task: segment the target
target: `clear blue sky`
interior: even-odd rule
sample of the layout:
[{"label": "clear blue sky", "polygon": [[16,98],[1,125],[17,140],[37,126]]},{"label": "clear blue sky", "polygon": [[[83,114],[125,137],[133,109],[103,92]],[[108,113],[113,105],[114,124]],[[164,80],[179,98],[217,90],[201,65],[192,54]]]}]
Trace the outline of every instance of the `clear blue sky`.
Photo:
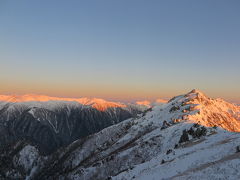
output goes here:
[{"label": "clear blue sky", "polygon": [[240,0],[201,0],[197,1],[191,0],[168,0],[164,1],[158,0],[94,0],[79,1],[75,0],[42,0],[38,1],[26,0],[0,0],[0,85],[0,94],[16,94],[32,93],[71,97],[90,96],[117,99],[130,99],[168,97],[197,88],[214,97],[220,97],[230,100],[240,101],[240,10]]}]

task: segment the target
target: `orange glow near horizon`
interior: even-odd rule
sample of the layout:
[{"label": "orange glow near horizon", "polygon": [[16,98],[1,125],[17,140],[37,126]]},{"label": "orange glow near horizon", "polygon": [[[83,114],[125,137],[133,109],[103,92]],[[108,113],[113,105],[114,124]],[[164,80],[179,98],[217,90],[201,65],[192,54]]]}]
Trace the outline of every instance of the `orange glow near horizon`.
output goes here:
[{"label": "orange glow near horizon", "polygon": [[[20,96],[29,95],[36,96],[36,97],[39,101],[56,100],[64,100],[69,101],[81,99],[81,100],[85,98],[90,99],[104,99],[109,101],[126,102],[138,102],[141,104],[148,104],[148,102],[153,101],[160,103],[175,96],[183,94],[189,92],[190,90],[188,91],[172,93],[167,93],[149,92],[140,91],[138,92],[123,90],[116,91],[114,88],[112,92],[110,89],[106,89],[106,91],[103,89],[98,88],[98,91],[89,89],[74,90],[70,91],[67,89],[53,90],[55,89],[43,90],[40,89],[36,90],[34,89],[27,91],[23,89],[7,90],[5,89],[1,90],[2,88],[0,90],[0,94],[5,95],[9,95]],[[240,104],[240,98],[236,99],[228,95],[222,96],[221,95],[223,94],[215,94],[212,96],[208,94],[210,93],[205,93],[205,91],[202,91],[208,96],[214,98],[221,98],[227,101],[236,103]]]},{"label": "orange glow near horizon", "polygon": [[[151,3],[138,3],[121,1],[103,4],[85,3],[78,1],[74,4],[67,2],[58,4],[59,6],[53,9],[57,5],[51,1],[39,1],[39,5],[32,1],[18,3],[0,3],[0,18],[1,22],[0,35],[0,94],[16,94],[20,95],[29,94],[42,94],[55,97],[77,98],[81,97],[94,98],[100,98],[112,101],[128,102],[133,101],[152,101],[158,99],[167,99],[178,95],[185,94],[194,89],[198,89],[211,98],[221,98],[227,101],[240,103],[240,84],[238,83],[240,75],[240,48],[239,27],[240,29],[238,3],[218,3],[219,8],[213,8],[211,3],[207,6],[201,3],[190,8],[183,3],[179,3],[180,8],[176,7],[171,3],[165,3],[158,1]],[[204,11],[205,15],[198,13]],[[130,9],[125,10],[128,5]]]},{"label": "orange glow near horizon", "polygon": [[[174,87],[158,87],[160,86],[146,88],[143,84],[139,85],[134,84],[132,85],[127,84],[126,86],[122,85],[114,86],[107,84],[100,85],[101,83],[93,85],[94,84],[86,84],[78,85],[58,83],[45,83],[37,81],[31,82],[19,82],[13,83],[13,81],[2,81],[0,76],[0,83],[1,85],[0,90],[0,94],[11,95],[15,95],[36,94],[41,95],[43,94],[47,96],[63,98],[79,98],[83,97],[92,98],[100,98],[112,101],[122,101],[126,102],[133,101],[145,101],[143,100],[152,101],[158,99],[169,99],[175,96],[186,93],[190,91],[194,88],[182,87],[176,90]],[[215,90],[210,89],[205,89],[197,88],[208,96],[214,98],[221,98],[226,100],[230,102],[240,103],[240,97],[237,91],[229,92],[222,90],[215,92]]]},{"label": "orange glow near horizon", "polygon": [[145,99],[149,100],[153,100],[164,97],[169,99],[172,95],[167,93],[162,93],[146,90],[141,87],[131,87],[127,88],[119,87],[113,87],[109,86],[107,87],[103,86],[83,85],[82,87],[76,86],[59,85],[55,84],[55,86],[36,84],[32,85],[23,83],[24,84],[10,84],[4,83],[0,88],[0,94],[14,95],[36,94],[57,97],[79,98],[81,97],[110,99],[111,100],[122,101],[145,100]]}]

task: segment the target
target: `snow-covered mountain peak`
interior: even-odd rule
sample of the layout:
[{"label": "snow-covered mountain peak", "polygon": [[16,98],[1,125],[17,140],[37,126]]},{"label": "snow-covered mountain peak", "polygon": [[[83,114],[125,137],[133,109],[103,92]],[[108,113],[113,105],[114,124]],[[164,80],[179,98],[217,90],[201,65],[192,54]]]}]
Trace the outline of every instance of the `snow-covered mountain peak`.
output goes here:
[{"label": "snow-covered mountain peak", "polygon": [[210,99],[210,98],[205,95],[204,93],[199,90],[195,89],[193,89],[193,90],[186,94],[185,97],[189,99],[190,100],[195,100],[199,101],[200,104],[201,102],[202,101],[206,101]]},{"label": "snow-covered mountain peak", "polygon": [[136,104],[144,107],[150,108],[154,106],[159,105],[166,103],[167,103],[167,100],[163,99],[155,99],[157,100],[150,102],[152,101],[146,100],[140,101],[136,101]]},{"label": "snow-covered mountain peak", "polygon": [[190,92],[184,95],[174,97],[168,102],[166,106],[168,107],[170,114],[174,114],[174,121],[186,120],[192,123],[197,123],[209,127],[217,126],[230,131],[240,132],[240,107],[233,104],[227,102],[221,99],[213,99],[208,97],[200,91],[195,89]]},{"label": "snow-covered mountain peak", "polygon": [[90,106],[98,110],[103,111],[104,111],[109,108],[119,107],[123,108],[127,106],[126,105],[118,102],[114,102],[108,101],[102,99],[96,98],[72,98],[68,98],[52,97],[43,95],[28,94],[24,95],[0,95],[0,101],[5,102],[23,103],[24,104],[28,103],[32,104],[33,102],[39,104],[49,104],[50,100],[52,102],[54,101],[55,102],[50,104],[54,104],[58,105],[62,103],[66,104],[66,102],[76,102],[82,105]]},{"label": "snow-covered mountain peak", "polygon": [[[139,180],[174,179],[229,179],[229,177],[234,177],[231,179],[239,179],[240,135],[234,132],[240,132],[239,116],[240,118],[240,107],[236,106],[221,99],[211,99],[198,90],[194,90],[189,93],[174,97],[166,103],[155,104],[142,113],[138,113],[123,121],[117,123],[93,134],[75,141],[66,147],[61,148],[56,152],[46,157],[39,155],[34,148],[20,148],[22,147],[13,148],[15,156],[7,148],[2,154],[11,159],[13,156],[14,167],[7,166],[10,163],[2,163],[5,171],[6,177],[17,177],[24,180],[26,176],[32,179],[71,179],[100,180],[104,179],[121,180],[135,179]],[[61,127],[77,127],[78,125],[67,123],[69,124]],[[82,117],[78,113],[70,117]],[[24,167],[25,162],[33,165]],[[84,104],[92,103],[85,99]],[[18,123],[14,123],[14,125],[23,123],[21,119]],[[14,149],[23,149],[19,153]],[[25,161],[32,157],[33,161]],[[99,116],[97,116],[97,122],[99,122]],[[86,122],[90,122],[88,117]],[[23,130],[28,129],[23,126]],[[74,121],[79,122],[76,118]],[[85,125],[82,130],[86,129]],[[90,117],[93,115],[91,111]],[[24,170],[25,173],[20,173]]]},{"label": "snow-covered mountain peak", "polygon": [[[115,102],[105,101],[107,100],[96,98],[92,98],[94,99],[89,99],[86,103],[85,105],[89,105],[101,111],[104,111],[109,108],[118,107],[125,108],[126,106],[126,105],[121,103]],[[82,101],[79,102],[82,103]]]},{"label": "snow-covered mountain peak", "polygon": [[137,101],[136,104],[141,106],[145,106],[149,108],[151,107],[151,102],[147,100],[143,100],[145,101]]},{"label": "snow-covered mountain peak", "polygon": [[193,93],[197,94],[204,95],[204,93],[197,89],[194,89],[192,90],[188,93]]}]

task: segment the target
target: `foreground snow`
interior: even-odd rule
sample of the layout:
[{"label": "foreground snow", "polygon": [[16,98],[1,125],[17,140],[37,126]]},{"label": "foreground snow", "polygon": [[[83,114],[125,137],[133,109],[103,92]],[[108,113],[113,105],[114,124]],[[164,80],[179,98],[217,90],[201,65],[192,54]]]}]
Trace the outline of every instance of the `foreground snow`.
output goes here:
[{"label": "foreground snow", "polygon": [[[181,145],[179,148],[175,149],[169,154],[163,153],[155,157],[149,161],[145,163],[136,166],[131,170],[129,170],[118,175],[113,178],[115,180],[131,179],[148,180],[171,179],[232,179],[239,179],[240,175],[239,169],[240,167],[240,153],[236,153],[236,148],[240,143],[240,138],[239,134],[225,132],[227,131],[217,130],[215,134],[207,136],[201,139],[193,140]],[[162,160],[166,161],[163,164]]]}]

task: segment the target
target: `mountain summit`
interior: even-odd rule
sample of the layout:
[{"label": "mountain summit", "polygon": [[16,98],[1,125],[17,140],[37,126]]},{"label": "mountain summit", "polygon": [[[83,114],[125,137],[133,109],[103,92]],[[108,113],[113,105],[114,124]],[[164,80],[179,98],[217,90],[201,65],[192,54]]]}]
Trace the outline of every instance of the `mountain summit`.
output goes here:
[{"label": "mountain summit", "polygon": [[68,179],[75,180],[82,179],[89,180],[93,179],[98,180],[108,179],[119,180],[127,180],[131,179],[135,180],[192,179],[229,179],[227,178],[237,179],[240,175],[239,171],[240,165],[240,138],[239,129],[240,111],[239,107],[219,99],[211,99],[198,90],[192,90],[191,92],[170,99],[167,103],[156,105],[141,113],[136,116],[104,129],[83,139],[79,139],[67,146],[47,156],[39,155],[38,150],[27,142],[21,141],[8,146],[8,148],[2,150],[1,162],[6,159],[11,163],[4,163],[0,168],[3,177],[23,179],[27,177],[34,179]]},{"label": "mountain summit", "polygon": [[187,120],[190,122],[194,123],[198,123],[202,125],[207,127],[211,127],[215,126],[220,127],[229,131],[239,132],[240,130],[240,107],[233,104],[227,102],[221,99],[214,99],[208,98],[205,94],[198,90],[195,89],[190,92],[184,95],[176,97],[169,101],[170,104],[171,102],[172,107],[171,111],[178,110],[177,112],[182,111],[182,119]]}]

